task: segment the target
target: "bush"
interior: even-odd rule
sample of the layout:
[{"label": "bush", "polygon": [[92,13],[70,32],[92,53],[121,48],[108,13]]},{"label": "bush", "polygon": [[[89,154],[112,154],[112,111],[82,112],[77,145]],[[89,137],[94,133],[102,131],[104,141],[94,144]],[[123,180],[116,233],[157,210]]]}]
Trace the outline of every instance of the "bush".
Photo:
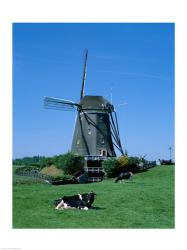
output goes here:
[{"label": "bush", "polygon": [[73,179],[75,178],[71,175],[67,174],[63,175],[59,175],[58,177],[58,175],[53,177],[53,181],[61,180],[66,181],[68,181]]},{"label": "bush", "polygon": [[65,174],[67,175],[53,177],[51,184],[56,185],[72,184],[77,184],[78,182],[76,178],[75,178],[71,175]]},{"label": "bush", "polygon": [[64,171],[64,174],[68,174],[72,175],[76,172],[84,169],[84,158],[83,156],[75,155],[69,152],[69,153],[56,157],[55,164],[56,166]]},{"label": "bush", "polygon": [[128,157],[128,165],[139,165],[141,163],[141,159],[138,157]]},{"label": "bush", "polygon": [[116,177],[122,172],[130,172],[128,171],[135,173],[139,172],[142,170],[141,167],[142,160],[138,157],[129,157],[125,155],[126,156],[122,156],[115,158],[110,158],[105,161],[103,161],[102,165],[106,174],[108,178]]},{"label": "bush", "polygon": [[102,167],[103,166],[105,172],[109,178],[118,176],[121,172],[127,172],[128,170],[128,157],[126,156],[121,156],[117,158],[110,158],[102,163]]},{"label": "bush", "polygon": [[55,166],[56,165],[52,165],[48,167],[45,167],[39,172],[45,175],[52,176],[52,177],[61,176],[63,175],[63,171]]},{"label": "bush", "polygon": [[30,167],[32,166],[25,166],[17,168],[16,167],[15,174],[19,175],[20,174],[38,173],[40,170],[40,168],[34,166]]},{"label": "bush", "polygon": [[128,157],[126,156],[121,156],[117,158],[118,163],[120,168],[122,168],[128,165]]},{"label": "bush", "polygon": [[107,176],[107,177],[112,178],[110,177],[115,177],[117,175],[119,163],[118,164],[117,158],[108,158],[108,159],[102,162],[102,166]]},{"label": "bush", "polygon": [[128,157],[126,156],[121,156],[117,158],[118,164],[117,175],[118,175],[122,172],[127,172],[128,170]]}]

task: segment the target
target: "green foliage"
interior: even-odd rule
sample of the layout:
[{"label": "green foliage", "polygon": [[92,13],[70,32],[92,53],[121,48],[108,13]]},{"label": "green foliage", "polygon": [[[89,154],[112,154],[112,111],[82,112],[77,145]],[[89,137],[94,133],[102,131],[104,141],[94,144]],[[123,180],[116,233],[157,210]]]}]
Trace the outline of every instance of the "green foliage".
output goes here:
[{"label": "green foliage", "polygon": [[13,164],[16,165],[23,165],[32,166],[30,165],[36,166],[40,166],[40,162],[43,157],[39,156],[35,156],[31,157],[27,157],[16,159],[13,160]]},{"label": "green foliage", "polygon": [[75,172],[83,169],[84,167],[84,158],[83,156],[75,155],[69,152],[69,153],[56,157],[55,161],[55,165],[59,168],[63,170],[65,174],[69,174],[71,175],[75,173]]},{"label": "green foliage", "polygon": [[42,168],[48,167],[52,165],[54,165],[58,168],[63,170],[65,174],[72,174],[77,171],[80,170],[82,170],[84,166],[84,157],[82,156],[75,155],[69,152],[68,153],[54,156],[52,157],[36,156],[30,157],[26,157],[19,159],[14,159],[13,162],[14,165],[29,166],[34,166]]},{"label": "green foliage", "polygon": [[110,158],[109,158],[106,160],[102,162],[102,166],[104,170],[104,171],[109,178],[114,177],[116,176],[118,172],[119,164],[117,158],[112,157]]},{"label": "green foliage", "polygon": [[[129,157],[126,155],[122,156],[120,156],[116,158],[109,158],[102,163],[102,165],[106,174],[109,178],[118,176],[121,172],[126,172],[130,171],[134,173],[141,171],[141,167],[140,163],[143,161],[138,157]],[[144,164],[143,162],[142,164]]]},{"label": "green foliage", "polygon": [[138,157],[128,157],[128,165],[133,166],[133,165],[137,165],[141,163],[141,159]]},{"label": "green foliage", "polygon": [[71,184],[78,184],[78,183],[77,179],[73,176],[69,174],[64,174],[62,175],[54,176],[52,180],[52,184],[54,185],[58,185]]},{"label": "green foliage", "polygon": [[38,173],[40,169],[40,168],[34,166],[30,167],[32,166],[22,166],[24,167],[20,167],[16,168],[15,173],[15,174],[28,173]]},{"label": "green foliage", "polygon": [[54,158],[52,157],[47,157],[44,161],[44,166],[50,166],[54,164],[55,164]]},{"label": "green foliage", "polygon": [[59,180],[58,181],[60,180],[61,181],[67,181],[72,180],[75,178],[73,176],[68,174],[63,174],[65,175],[54,176],[53,179],[55,181]]}]

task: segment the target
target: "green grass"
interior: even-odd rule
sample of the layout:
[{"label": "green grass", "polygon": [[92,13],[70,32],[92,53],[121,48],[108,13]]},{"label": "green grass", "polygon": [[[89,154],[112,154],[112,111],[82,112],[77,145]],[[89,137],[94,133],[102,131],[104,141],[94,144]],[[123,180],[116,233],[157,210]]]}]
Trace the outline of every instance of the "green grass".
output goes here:
[{"label": "green grass", "polygon": [[[54,186],[46,184],[38,183],[34,179],[22,177],[22,182],[14,179],[13,192],[13,228],[174,228],[174,166],[160,166],[143,173],[136,174],[132,183],[114,183],[114,179],[106,180],[100,183],[78,184],[70,185]],[[53,200],[65,195],[70,195],[87,192],[92,190],[97,194],[95,200],[94,204],[95,209],[87,210],[70,209],[61,211],[55,210],[52,204]]]}]

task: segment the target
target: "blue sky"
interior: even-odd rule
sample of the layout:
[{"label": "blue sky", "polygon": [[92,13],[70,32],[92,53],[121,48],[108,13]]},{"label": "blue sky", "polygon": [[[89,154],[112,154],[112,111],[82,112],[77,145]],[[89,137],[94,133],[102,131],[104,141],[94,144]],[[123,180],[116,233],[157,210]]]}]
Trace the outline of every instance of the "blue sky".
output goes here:
[{"label": "blue sky", "polygon": [[87,95],[101,95],[110,100],[110,94],[112,88],[112,99],[115,106],[126,101],[127,105],[117,108],[118,121],[123,148],[127,150],[129,155],[140,155],[147,154],[147,159],[169,158],[169,147],[174,148],[174,24],[170,23],[68,23],[15,23],[13,27],[13,158],[26,156],[41,155],[50,156],[67,152],[70,148],[75,120],[76,112],[72,112],[43,109],[43,96],[51,96],[79,102],[83,63],[83,52],[85,48],[89,50],[85,91]]}]

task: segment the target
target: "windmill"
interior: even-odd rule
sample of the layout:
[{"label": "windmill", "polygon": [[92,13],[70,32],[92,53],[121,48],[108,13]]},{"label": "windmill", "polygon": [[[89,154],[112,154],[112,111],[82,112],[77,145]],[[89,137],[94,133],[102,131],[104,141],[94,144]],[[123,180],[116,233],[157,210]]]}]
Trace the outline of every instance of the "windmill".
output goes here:
[{"label": "windmill", "polygon": [[110,102],[101,96],[97,96],[85,95],[85,90],[86,72],[87,66],[88,50],[85,50],[84,54],[83,71],[81,91],[80,96],[80,102],[75,102],[67,100],[50,97],[44,97],[44,106],[47,108],[63,110],[71,111],[72,110],[77,110],[77,115],[71,149],[71,152],[87,157],[115,157],[116,155],[114,148],[118,149],[122,155],[124,154],[120,140],[118,124],[117,117],[114,107],[111,102]]}]

